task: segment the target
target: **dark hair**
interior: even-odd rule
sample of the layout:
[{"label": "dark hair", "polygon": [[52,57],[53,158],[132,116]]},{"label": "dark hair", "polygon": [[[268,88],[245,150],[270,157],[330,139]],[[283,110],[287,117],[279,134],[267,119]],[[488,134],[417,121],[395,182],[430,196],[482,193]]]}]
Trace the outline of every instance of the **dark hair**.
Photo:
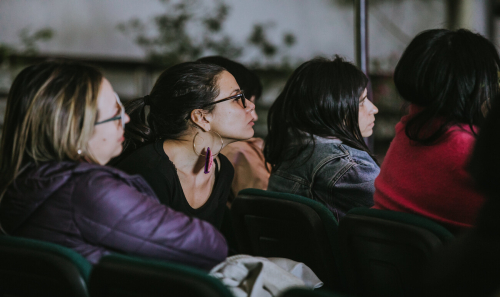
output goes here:
[{"label": "dark hair", "polygon": [[478,190],[486,195],[486,200],[477,214],[473,228],[435,256],[427,272],[426,278],[422,284],[427,290],[424,296],[496,296],[500,287],[498,281],[500,274],[500,268],[497,264],[500,260],[498,252],[500,248],[500,220],[498,214],[500,207],[500,173],[499,169],[500,163],[500,155],[498,151],[500,144],[498,133],[500,129],[500,103],[498,98],[492,98],[491,108],[479,132],[468,169],[476,183]]},{"label": "dark hair", "polygon": [[480,131],[474,148],[469,166],[469,170],[476,183],[479,190],[488,196],[499,200],[500,186],[499,182],[500,180],[500,156],[499,152],[500,144],[500,138],[498,137],[500,129],[500,96],[491,102],[492,107],[488,114],[486,119]]},{"label": "dark hair", "polygon": [[315,146],[314,135],[322,137],[336,137],[348,146],[371,153],[365,143],[359,129],[359,99],[368,83],[368,79],[363,72],[350,63],[337,56],[332,60],[317,58],[304,63],[296,69],[288,80],[283,90],[271,107],[268,116],[268,128],[269,132],[265,140],[264,154],[267,162],[271,163],[273,172],[285,161],[295,159],[309,144]]},{"label": "dark hair", "polygon": [[[131,100],[125,104],[126,111],[130,117],[130,122],[126,125],[125,134],[126,141],[124,147],[128,152],[158,139],[176,139],[187,130],[190,113],[195,109],[213,110],[214,106],[202,107],[211,102],[218,96],[219,92],[217,85],[218,77],[225,69],[220,66],[195,62],[187,62],[170,67],[159,76],[150,94],[142,98]],[[144,108],[147,104],[151,108],[146,119]]]},{"label": "dark hair", "polygon": [[422,32],[413,39],[404,52],[396,67],[394,75],[394,81],[399,94],[407,101],[423,108],[406,122],[406,135],[412,140],[425,145],[430,145],[439,140],[450,126],[459,123],[468,124],[473,132],[473,125],[480,125],[484,119],[481,109],[483,103],[490,98],[495,98],[499,91],[497,71],[500,67],[500,58],[493,44],[482,36],[463,29],[452,31],[444,29],[436,29]]},{"label": "dark hair", "polygon": [[237,62],[228,59],[221,56],[209,56],[198,59],[197,61],[208,64],[213,64],[218,65],[224,68],[234,76],[241,90],[243,90],[246,97],[249,99],[253,96],[255,96],[255,101],[261,98],[262,92],[262,85],[260,80],[255,73],[251,71],[243,65]]}]

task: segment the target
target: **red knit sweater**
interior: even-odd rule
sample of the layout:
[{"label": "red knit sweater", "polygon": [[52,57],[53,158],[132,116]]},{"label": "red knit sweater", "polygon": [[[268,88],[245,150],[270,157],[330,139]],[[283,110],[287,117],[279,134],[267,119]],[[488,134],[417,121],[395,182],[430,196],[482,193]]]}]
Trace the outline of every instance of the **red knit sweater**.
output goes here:
[{"label": "red knit sweater", "polygon": [[472,179],[466,170],[466,166],[475,141],[475,138],[469,126],[464,124],[451,127],[443,136],[443,140],[432,146],[424,146],[416,144],[411,144],[405,133],[405,122],[418,109],[412,106],[410,110],[410,115],[403,117],[396,127],[396,135],[389,148],[379,175],[375,181],[374,208],[398,211],[417,214],[433,220],[448,228],[451,232],[456,233],[472,225],[478,212],[484,201],[484,197],[475,191]]}]

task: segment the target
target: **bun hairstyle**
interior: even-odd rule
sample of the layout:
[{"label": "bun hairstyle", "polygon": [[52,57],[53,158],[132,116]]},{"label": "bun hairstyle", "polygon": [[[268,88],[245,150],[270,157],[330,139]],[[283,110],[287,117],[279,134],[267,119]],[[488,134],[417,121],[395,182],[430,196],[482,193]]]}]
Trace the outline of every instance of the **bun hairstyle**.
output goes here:
[{"label": "bun hairstyle", "polygon": [[[125,134],[126,141],[124,147],[126,151],[130,152],[144,145],[159,139],[177,139],[184,134],[188,127],[188,120],[192,111],[196,109],[203,109],[211,113],[215,106],[202,107],[211,102],[219,95],[219,90],[217,85],[218,77],[225,69],[220,66],[195,62],[187,62],[170,67],[159,76],[150,94],[144,97],[132,100],[125,104],[126,111],[130,117],[130,122],[126,125]],[[149,106],[149,112],[146,116],[145,106]]]},{"label": "bun hairstyle", "polygon": [[468,124],[473,132],[473,126],[480,126],[485,118],[482,111],[483,104],[490,105],[489,99],[497,98],[499,91],[498,71],[500,67],[500,59],[495,47],[492,43],[482,36],[464,29],[453,31],[442,29],[436,29],[421,32],[413,39],[405,50],[395,69],[394,78],[395,86],[403,99],[422,108],[422,110],[413,116],[406,124],[406,134],[409,139],[424,145],[431,145],[440,139],[451,125],[459,123]]}]

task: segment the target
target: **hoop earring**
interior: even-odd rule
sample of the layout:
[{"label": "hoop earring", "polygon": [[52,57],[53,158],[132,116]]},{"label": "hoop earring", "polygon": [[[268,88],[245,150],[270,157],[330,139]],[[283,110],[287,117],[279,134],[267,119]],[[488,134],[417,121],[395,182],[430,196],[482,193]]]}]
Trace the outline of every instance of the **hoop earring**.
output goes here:
[{"label": "hoop earring", "polygon": [[211,168],[213,164],[213,159],[219,154],[222,149],[224,144],[222,138],[219,133],[218,133],[214,131],[207,131],[215,134],[219,137],[221,142],[221,146],[219,150],[216,154],[212,154],[212,150],[208,146],[206,149],[206,154],[203,154],[201,149],[199,153],[196,151],[196,147],[195,140],[196,138],[200,132],[196,133],[193,139],[193,149],[194,153],[200,156],[206,156],[205,160],[204,173],[206,174],[210,173]]}]

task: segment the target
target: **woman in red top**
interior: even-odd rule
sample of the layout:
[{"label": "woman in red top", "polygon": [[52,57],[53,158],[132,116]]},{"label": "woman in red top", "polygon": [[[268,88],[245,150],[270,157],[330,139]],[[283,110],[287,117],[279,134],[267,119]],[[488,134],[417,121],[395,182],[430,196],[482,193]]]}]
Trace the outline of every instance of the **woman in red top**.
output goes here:
[{"label": "woman in red top", "polygon": [[453,31],[442,29],[436,29],[422,32],[414,38],[403,54],[395,70],[394,81],[399,94],[410,104],[409,115],[403,117],[396,127],[396,135],[387,153],[380,174],[375,182],[374,208],[419,214],[440,223],[451,231],[457,233],[473,224],[476,215],[485,198],[474,189],[473,182],[466,169],[470,154],[475,141],[477,131],[489,106],[489,98],[495,98],[499,93],[498,76],[497,72],[500,67],[500,59],[493,44],[480,35],[463,29]]}]

